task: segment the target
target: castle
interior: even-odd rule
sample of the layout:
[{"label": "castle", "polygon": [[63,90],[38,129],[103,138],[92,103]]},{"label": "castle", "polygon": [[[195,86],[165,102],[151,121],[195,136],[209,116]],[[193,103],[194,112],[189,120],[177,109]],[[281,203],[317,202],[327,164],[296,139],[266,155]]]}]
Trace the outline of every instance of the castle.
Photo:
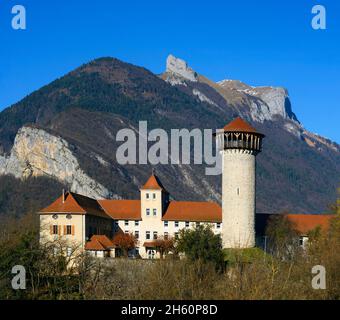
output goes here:
[{"label": "castle", "polygon": [[[78,245],[81,250],[86,250],[89,254],[99,257],[109,256],[115,257],[117,253],[113,239],[119,232],[132,233],[137,241],[137,247],[129,254],[151,259],[161,257],[157,247],[158,238],[168,239],[177,237],[181,229],[190,228],[201,223],[206,223],[210,224],[214,233],[222,235],[223,248],[245,248],[254,247],[256,243],[261,243],[262,233],[257,231],[256,223],[266,220],[268,215],[255,214],[255,183],[256,155],[261,152],[263,135],[241,118],[237,118],[216,133],[217,145],[222,157],[222,208],[215,202],[201,202],[179,201],[170,200],[169,193],[154,172],[140,189],[140,200],[96,200],[70,192],[65,193],[46,208],[40,211],[40,235],[41,241],[52,241],[63,238],[70,245]],[[307,232],[318,225],[327,226],[330,216],[304,215],[287,215],[301,232],[301,246],[307,241]],[[66,251],[71,252],[71,248]]]}]

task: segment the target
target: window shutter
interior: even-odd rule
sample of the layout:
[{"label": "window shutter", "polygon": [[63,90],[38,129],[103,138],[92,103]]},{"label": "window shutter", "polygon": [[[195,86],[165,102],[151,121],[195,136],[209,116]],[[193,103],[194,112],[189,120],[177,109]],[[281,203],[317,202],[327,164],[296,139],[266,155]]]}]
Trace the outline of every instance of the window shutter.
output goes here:
[{"label": "window shutter", "polygon": [[75,233],[75,227],[73,224],[71,228],[72,235],[76,234]]},{"label": "window shutter", "polygon": [[61,233],[61,226],[58,226],[58,234],[60,237]]},{"label": "window shutter", "polygon": [[52,236],[53,232],[53,225],[50,225],[50,233]]},{"label": "window shutter", "polygon": [[66,235],[67,233],[67,228],[65,224],[63,227],[63,234]]}]

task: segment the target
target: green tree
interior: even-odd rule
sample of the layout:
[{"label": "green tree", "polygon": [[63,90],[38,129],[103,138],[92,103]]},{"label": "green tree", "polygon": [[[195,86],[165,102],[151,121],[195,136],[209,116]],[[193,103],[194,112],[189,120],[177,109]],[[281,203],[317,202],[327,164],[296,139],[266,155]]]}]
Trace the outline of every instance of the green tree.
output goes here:
[{"label": "green tree", "polygon": [[198,260],[204,263],[213,262],[218,269],[223,266],[223,261],[222,240],[220,235],[214,233],[209,225],[198,225],[193,229],[182,229],[178,238],[176,248],[178,252],[184,253],[187,258],[193,261],[197,261]]}]

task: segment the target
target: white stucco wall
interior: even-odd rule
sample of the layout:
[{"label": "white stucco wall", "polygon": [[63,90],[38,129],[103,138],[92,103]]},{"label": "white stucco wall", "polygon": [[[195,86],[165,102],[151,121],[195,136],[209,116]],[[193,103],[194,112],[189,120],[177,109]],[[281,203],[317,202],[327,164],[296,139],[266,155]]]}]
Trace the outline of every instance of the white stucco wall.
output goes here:
[{"label": "white stucco wall", "polygon": [[[55,214],[40,214],[40,242],[43,243],[52,242],[62,240],[65,246],[75,248],[83,249],[85,242],[85,215],[81,214],[74,214],[59,213]],[[68,225],[73,226],[74,230],[74,234],[68,235],[64,234],[64,226]],[[51,234],[50,226],[56,225],[61,229],[60,234],[57,235]]]},{"label": "white stucco wall", "polygon": [[[162,191],[158,190],[141,190],[141,216],[142,220],[139,220],[139,224],[137,227],[134,220],[128,220],[128,225],[125,225],[125,220],[119,220],[118,223],[119,228],[123,231],[135,234],[135,231],[139,231],[139,237],[137,246],[141,257],[144,258],[148,258],[148,254],[147,249],[143,246],[144,242],[149,242],[153,241],[154,232],[157,232],[157,237],[161,239],[167,231],[169,237],[175,237],[175,233],[179,233],[180,229],[186,228],[186,221],[178,221],[178,227],[175,226],[175,221],[168,221],[168,226],[166,227],[162,218],[163,214]],[[222,229],[222,224],[220,224],[220,228],[216,228],[216,223],[212,224],[214,233],[219,233]],[[188,228],[192,228],[195,226],[195,222],[190,222]],[[150,231],[150,239],[146,239],[146,232]],[[150,215],[145,214],[147,209],[150,209]],[[149,198],[148,200],[145,193],[149,193]],[[153,214],[153,209],[156,209],[156,215]],[[152,197],[154,192],[157,198]]]}]

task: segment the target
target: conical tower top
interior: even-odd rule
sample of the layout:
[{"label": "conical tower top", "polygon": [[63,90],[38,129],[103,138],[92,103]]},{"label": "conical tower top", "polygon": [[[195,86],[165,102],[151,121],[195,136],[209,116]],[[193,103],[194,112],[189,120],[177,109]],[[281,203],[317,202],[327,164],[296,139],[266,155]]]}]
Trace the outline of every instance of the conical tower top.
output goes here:
[{"label": "conical tower top", "polygon": [[247,150],[256,154],[261,151],[262,147],[262,139],[264,138],[264,134],[261,133],[240,117],[238,117],[226,125],[225,125],[223,129],[216,133],[217,143],[218,141],[218,147],[220,150],[233,149],[242,149]]}]

